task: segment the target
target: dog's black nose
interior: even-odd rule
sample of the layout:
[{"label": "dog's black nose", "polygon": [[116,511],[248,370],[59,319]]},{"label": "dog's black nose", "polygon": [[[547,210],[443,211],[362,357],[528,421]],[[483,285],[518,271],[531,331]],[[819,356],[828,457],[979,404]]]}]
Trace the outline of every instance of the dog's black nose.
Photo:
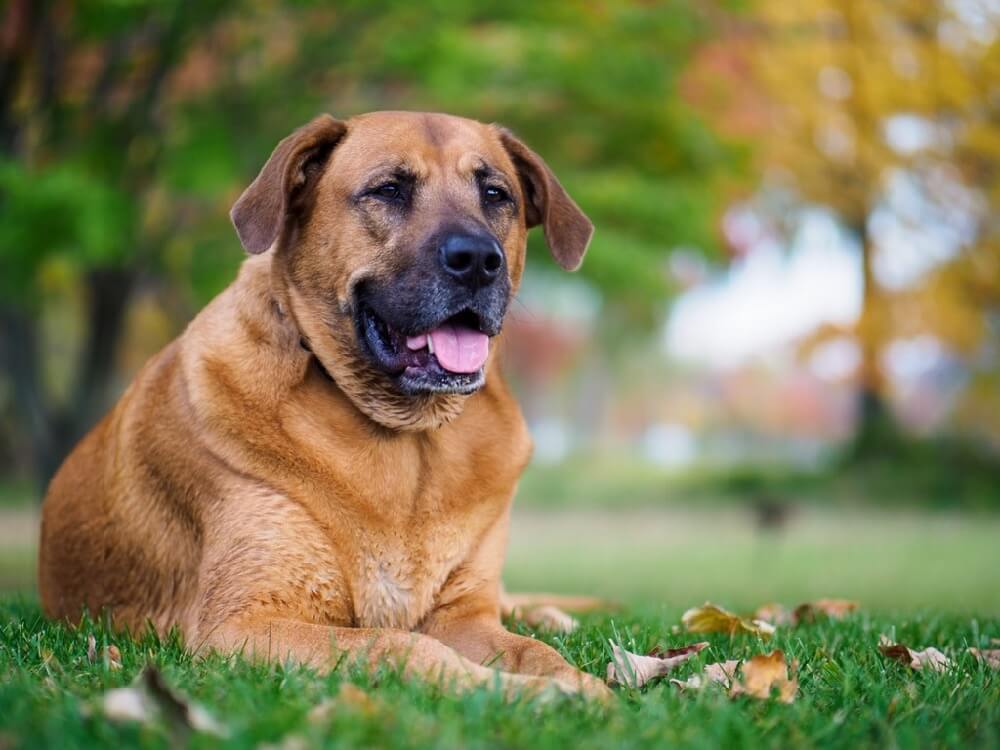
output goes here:
[{"label": "dog's black nose", "polygon": [[497,241],[488,235],[463,234],[448,235],[440,245],[440,260],[445,271],[453,277],[470,286],[479,286],[491,284],[499,275],[504,265],[504,255]]}]

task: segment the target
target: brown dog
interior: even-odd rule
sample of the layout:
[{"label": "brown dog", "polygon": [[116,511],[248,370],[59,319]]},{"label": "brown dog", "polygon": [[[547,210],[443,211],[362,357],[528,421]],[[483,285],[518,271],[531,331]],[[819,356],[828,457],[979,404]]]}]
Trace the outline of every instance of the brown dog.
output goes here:
[{"label": "brown dog", "polygon": [[572,667],[550,646],[505,631],[499,619],[500,580],[512,496],[531,444],[521,415],[498,372],[494,341],[524,268],[527,229],[540,224],[555,260],[570,271],[580,265],[593,227],[540,158],[504,129],[441,114],[385,112],[342,121],[322,115],[283,140],[230,214],[249,257],[235,282],[200,313],[181,336],[147,364],[110,414],[79,444],[53,480],[44,505],[39,572],[41,598],[47,615],[66,619],[107,608],[118,627],[180,627],[188,643],[329,667],[344,654],[399,664],[408,672],[467,686],[499,682],[507,688],[557,688],[599,695],[607,690],[599,680]]}]

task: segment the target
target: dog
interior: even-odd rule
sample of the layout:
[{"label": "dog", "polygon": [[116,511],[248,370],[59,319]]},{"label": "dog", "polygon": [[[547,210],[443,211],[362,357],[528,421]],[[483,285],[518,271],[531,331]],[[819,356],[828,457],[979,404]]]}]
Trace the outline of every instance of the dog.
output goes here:
[{"label": "dog", "polygon": [[240,651],[253,659],[288,659],[323,670],[347,657],[372,667],[388,662],[406,674],[466,689],[495,683],[508,692],[562,691],[606,698],[608,687],[533,638],[512,634],[501,625],[501,577],[512,497],[532,448],[525,422],[498,369],[502,322],[524,272],[527,230],[540,224],[554,261],[569,271],[580,266],[594,227],[539,156],[505,128],[436,113],[377,112],[342,121],[323,114],[283,139],[232,209],[231,218],[247,257],[233,283],[202,310],[181,335],[147,363],[109,414],[76,447],[52,480],[43,507],[39,567],[39,593],[47,616],[75,621],[85,611],[108,611],[116,628],[179,629],[192,650]]}]

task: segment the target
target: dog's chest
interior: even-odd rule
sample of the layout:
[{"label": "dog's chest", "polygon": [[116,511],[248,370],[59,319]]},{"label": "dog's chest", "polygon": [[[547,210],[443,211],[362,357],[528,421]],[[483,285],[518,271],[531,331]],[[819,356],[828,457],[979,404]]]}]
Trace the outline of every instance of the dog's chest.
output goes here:
[{"label": "dog's chest", "polygon": [[352,588],[356,625],[363,627],[386,627],[413,629],[433,608],[437,597],[450,574],[468,554],[470,543],[461,532],[453,528],[433,525],[429,528],[363,533],[356,544]]}]

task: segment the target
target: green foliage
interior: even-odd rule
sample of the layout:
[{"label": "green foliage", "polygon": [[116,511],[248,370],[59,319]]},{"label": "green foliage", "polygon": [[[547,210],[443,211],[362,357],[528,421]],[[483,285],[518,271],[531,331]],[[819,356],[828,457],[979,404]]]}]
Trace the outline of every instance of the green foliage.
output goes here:
[{"label": "green foliage", "polygon": [[[713,661],[751,656],[776,646],[799,663],[800,695],[795,705],[729,699],[716,689],[688,695],[663,682],[643,690],[621,690],[608,710],[573,700],[504,702],[495,692],[484,690],[457,699],[432,686],[404,682],[397,674],[385,671],[373,677],[344,666],[329,677],[300,668],[249,664],[241,659],[193,659],[175,638],[123,638],[88,620],[77,630],[45,621],[34,603],[9,601],[0,605],[0,709],[3,737],[20,747],[170,747],[172,737],[163,721],[147,726],[110,723],[100,713],[100,697],[107,688],[128,685],[149,659],[158,665],[165,678],[214,713],[233,733],[227,741],[194,735],[191,747],[255,748],[269,742],[276,746],[297,734],[305,746],[329,748],[525,747],[540,750],[551,748],[774,746],[778,747],[995,746],[1000,740],[1000,681],[963,651],[969,645],[985,647],[1000,625],[995,619],[968,620],[929,612],[904,618],[857,616],[840,623],[829,622],[783,631],[768,645],[748,636],[708,636],[711,647],[676,671],[681,680]],[[608,660],[606,638],[616,637],[635,652],[690,639],[669,633],[681,611],[649,609],[620,615],[589,617],[578,631],[562,638],[536,633],[584,670],[601,675]],[[876,649],[880,632],[907,643],[936,646],[956,653],[961,674],[913,673],[882,658]],[[315,722],[308,718],[310,709],[335,693],[345,681],[372,692],[376,707],[371,713],[344,707]],[[124,670],[110,672],[100,659],[91,665],[86,656],[88,634],[93,634],[99,649],[112,642],[121,648]]]},{"label": "green foliage", "polygon": [[77,164],[65,162],[46,168],[33,169],[12,161],[0,161],[0,190],[3,215],[0,219],[0,245],[4,269],[0,277],[0,295],[6,300],[30,306],[38,302],[37,284],[41,282],[41,270],[47,261],[59,257],[79,270],[95,266],[116,266],[127,262],[130,248],[125,242],[135,218],[129,197],[104,180]]},{"label": "green foliage", "polygon": [[[56,253],[72,256],[76,270],[123,264],[160,274],[172,269],[166,280],[194,293],[192,307],[200,304],[232,276],[238,254],[219,249],[223,227],[233,248],[237,243],[226,221],[227,204],[252,177],[278,139],[320,110],[346,116],[373,108],[406,108],[448,111],[511,126],[548,159],[599,226],[592,257],[583,272],[615,303],[647,320],[670,290],[660,277],[661,258],[676,244],[713,251],[713,179],[734,157],[679,100],[675,82],[691,47],[707,27],[689,3],[453,3],[353,2],[333,10],[320,3],[286,1],[267,5],[92,0],[76,5],[66,21],[55,25],[60,83],[48,108],[14,107],[19,128],[33,133],[28,150],[9,157],[2,175],[0,255],[5,268],[4,289],[17,289],[21,303],[34,296],[44,258]],[[195,245],[186,266],[160,263],[179,234]],[[69,70],[85,59],[102,74],[72,78]],[[225,260],[224,270],[202,262],[205,252]],[[41,94],[29,76],[21,95],[36,98]],[[162,85],[152,94],[155,66],[164,65]]]},{"label": "green foliage", "polygon": [[582,271],[611,301],[641,319],[650,319],[671,290],[663,279],[662,263],[670,249],[682,244],[710,254],[717,250],[713,226],[718,176],[737,162],[737,152],[721,143],[679,98],[676,83],[690,49],[709,29],[688,3],[540,3],[478,4],[457,12],[449,2],[427,9],[386,2],[379,18],[363,28],[355,43],[361,54],[353,63],[367,82],[393,92],[389,101],[377,94],[368,99],[373,105],[446,110],[510,126],[548,160],[598,227],[593,246]]},{"label": "green foliage", "polygon": [[1000,461],[979,444],[953,437],[913,440],[895,433],[894,437],[859,455],[846,451],[831,457],[824,466],[809,471],[784,465],[751,464],[722,467],[703,466],[680,470],[662,468],[631,456],[607,453],[574,457],[562,465],[530,465],[519,486],[518,503],[525,507],[538,508],[562,507],[619,509],[743,505],[764,502],[793,506],[855,508],[870,505],[898,510],[932,509],[992,512],[1000,508]]}]

